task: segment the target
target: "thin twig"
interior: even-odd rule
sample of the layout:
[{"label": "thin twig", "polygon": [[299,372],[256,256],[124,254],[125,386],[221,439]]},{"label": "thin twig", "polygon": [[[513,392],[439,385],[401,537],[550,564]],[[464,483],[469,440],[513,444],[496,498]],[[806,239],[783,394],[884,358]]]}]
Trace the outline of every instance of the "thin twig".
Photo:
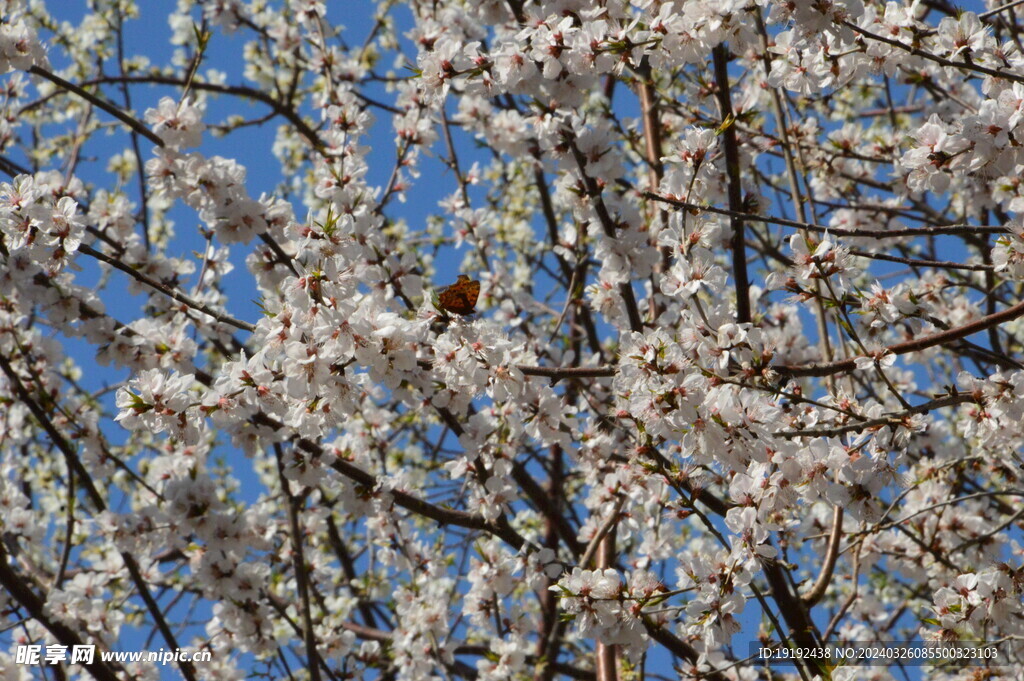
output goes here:
[{"label": "thin twig", "polygon": [[174,300],[209,316],[220,322],[251,333],[256,330],[254,325],[238,320],[225,313],[214,310],[207,305],[194,300],[183,293],[165,285],[111,257],[82,243],[78,250],[99,260],[125,273],[166,296]]},{"label": "thin twig", "polygon": [[846,229],[751,213],[739,212],[707,205],[694,204],[669,196],[664,196],[651,192],[645,192],[645,197],[655,200],[665,202],[680,208],[697,211],[704,211],[727,216],[736,216],[753,221],[805,229],[822,233],[826,232],[838,236],[856,237],[885,238],[948,235],[979,234],[993,233],[1000,234],[1008,233],[1007,228],[996,226],[961,224],[938,225],[929,227],[877,230],[879,231]]},{"label": "thin twig", "polygon": [[948,269],[956,269],[970,271],[982,271],[990,273],[994,271],[994,266],[982,264],[964,264],[955,262],[908,258],[878,253],[872,253],[851,249],[850,254],[855,256],[884,261],[910,265],[916,267],[930,267]]},{"label": "thin twig", "polygon": [[[1024,300],[1013,306],[961,326],[945,331],[886,347],[884,352],[900,355],[919,351],[963,338],[1024,315]],[[821,377],[854,370],[856,366],[856,358],[839,361],[801,366],[784,365],[772,367],[781,375],[794,377]]]},{"label": "thin twig", "polygon": [[161,138],[139,121],[123,112],[105,100],[62,78],[34,64],[28,71],[33,74],[44,78],[84,99],[110,114],[128,126],[132,130],[145,137],[159,147],[165,146]]},{"label": "thin twig", "polygon": [[1015,0],[1013,1],[979,14],[978,17],[980,20],[984,20],[1003,11],[1011,9],[1024,3],[1024,0]]},{"label": "thin twig", "polygon": [[1011,72],[995,70],[972,63],[962,62],[956,62],[933,54],[924,50],[903,43],[897,40],[887,38],[869,31],[848,21],[841,21],[843,25],[864,37],[884,43],[943,66],[972,71],[994,77],[1024,84],[1024,77]]},{"label": "thin twig", "polygon": [[[616,226],[602,197],[602,191],[597,182],[587,174],[586,169],[587,164],[584,156],[578,147],[570,130],[564,130],[563,134],[566,141],[576,162],[586,193],[593,203],[595,212],[606,236],[611,239],[616,239]],[[643,327],[631,282],[627,281],[620,284],[618,288],[625,306],[631,331],[641,332]]]},{"label": "thin twig", "polygon": [[914,406],[902,412],[843,426],[827,428],[800,430],[777,431],[773,434],[778,437],[790,438],[799,437],[835,437],[845,434],[862,432],[866,430],[888,426],[900,426],[906,417],[918,414],[927,413],[933,409],[977,401],[971,396],[966,394],[950,395],[921,405]]}]

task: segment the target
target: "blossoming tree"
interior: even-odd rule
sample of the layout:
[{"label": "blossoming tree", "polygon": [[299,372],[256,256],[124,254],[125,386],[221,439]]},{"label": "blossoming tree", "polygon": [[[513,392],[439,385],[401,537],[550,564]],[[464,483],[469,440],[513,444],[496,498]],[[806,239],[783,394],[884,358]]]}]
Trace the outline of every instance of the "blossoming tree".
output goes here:
[{"label": "blossoming tree", "polygon": [[[42,1],[3,0],[0,237],[0,673],[4,679],[40,678],[51,665],[18,664],[24,646],[209,650],[212,661],[175,660],[173,678],[418,679],[757,679],[776,672],[748,646],[819,651],[823,645],[913,638],[1000,641],[998,666],[936,668],[933,679],[1021,674],[1024,415],[1024,124],[1023,2],[993,3],[961,12],[944,0],[380,0],[376,5],[298,0],[180,0],[168,9],[173,49],[160,64],[124,48],[160,3],[92,0],[84,19],[52,17]],[[97,658],[57,664],[54,678],[161,679],[158,664]],[[217,135],[271,157],[279,188],[256,199],[241,161],[208,151]],[[781,671],[796,678],[854,678],[865,669],[811,657]],[[224,39],[244,45],[241,70],[223,70],[210,55]],[[358,12],[367,30],[358,35],[340,26]],[[408,198],[432,213],[423,218],[400,205]],[[385,130],[394,146],[366,145]],[[134,106],[158,87],[153,106]]]}]

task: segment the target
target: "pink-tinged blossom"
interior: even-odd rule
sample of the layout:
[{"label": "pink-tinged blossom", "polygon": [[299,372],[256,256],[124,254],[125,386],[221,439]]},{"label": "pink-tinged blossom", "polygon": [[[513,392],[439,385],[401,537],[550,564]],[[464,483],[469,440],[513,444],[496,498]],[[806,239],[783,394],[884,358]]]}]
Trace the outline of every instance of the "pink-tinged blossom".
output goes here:
[{"label": "pink-tinged blossom", "polygon": [[820,90],[826,80],[829,66],[819,51],[805,52],[802,48],[803,42],[798,39],[794,31],[784,31],[775,36],[774,43],[769,49],[776,56],[772,62],[772,69],[767,81],[771,87],[783,87],[807,95]]},{"label": "pink-tinged blossom", "polygon": [[153,130],[164,142],[167,147],[176,150],[199,146],[202,133],[205,129],[200,109],[188,99],[178,102],[169,97],[163,97],[157,107],[148,109],[145,115],[146,121],[151,125]]},{"label": "pink-tinged blossom", "polygon": [[853,261],[846,247],[836,244],[827,237],[819,241],[796,234],[791,237],[789,243],[793,253],[793,273],[796,280],[805,286],[814,286],[815,282],[822,282],[833,295],[840,296],[851,288],[851,279],[859,274],[859,269],[853,266]]},{"label": "pink-tinged blossom", "polygon": [[204,4],[203,11],[204,18],[213,25],[223,28],[226,32],[230,33],[237,29],[242,20],[247,18],[248,13],[247,8],[242,0],[214,0]]},{"label": "pink-tinged blossom", "polygon": [[861,299],[861,308],[872,329],[882,329],[912,315],[920,308],[912,299],[910,291],[902,284],[890,289],[885,288],[878,282],[871,284],[870,295],[864,295]]},{"label": "pink-tinged blossom", "polygon": [[858,370],[862,370],[869,369],[876,366],[883,369],[891,366],[895,363],[896,357],[893,353],[882,350],[877,350],[867,355],[861,356],[855,358],[855,365]]},{"label": "pink-tinged blossom", "polygon": [[153,369],[141,372],[129,382],[128,387],[122,388],[117,392],[117,406],[121,411],[115,420],[130,430],[145,429],[155,433],[165,432],[186,442],[196,442],[200,435],[200,425],[194,409],[194,396],[189,393],[194,383],[194,376],[170,373]]},{"label": "pink-tinged blossom", "polygon": [[557,593],[566,612],[574,616],[575,624],[581,635],[594,637],[608,644],[620,643],[629,646],[642,646],[644,634],[639,622],[624,606],[621,578],[614,569],[594,570],[583,570],[574,567],[570,574],[564,575],[557,585],[549,588]]},{"label": "pink-tinged blossom", "polygon": [[0,184],[0,230],[8,244],[8,249],[12,252],[22,251],[50,273],[56,273],[63,269],[77,250],[84,237],[84,225],[75,200],[69,196],[54,197],[46,192],[45,182],[39,182],[37,178],[22,175],[15,178],[13,184]]},{"label": "pink-tinged blossom", "polygon": [[950,186],[950,172],[962,163],[958,157],[967,149],[968,141],[961,136],[950,131],[948,126],[936,115],[932,115],[927,122],[914,133],[915,146],[904,154],[901,160],[902,166],[910,171],[907,178],[908,187],[915,191],[943,191]]},{"label": "pink-tinged blossom", "polygon": [[17,6],[22,3],[9,1],[5,3],[4,11],[6,15],[0,23],[0,74],[5,74],[12,70],[27,70],[34,65],[46,66],[47,62],[44,49],[38,38],[34,29],[26,22],[23,9]]},{"label": "pink-tinged blossom", "polygon": [[1024,226],[1018,218],[1012,223],[1006,226],[1010,233],[998,239],[992,251],[992,263],[996,271],[1004,272],[1015,280],[1024,279]]},{"label": "pink-tinged blossom", "polygon": [[983,24],[976,13],[968,11],[963,11],[956,17],[945,17],[939,22],[936,41],[941,50],[940,55],[956,61],[970,61],[976,63],[985,63],[990,59],[988,54],[994,47],[994,42],[987,28]]},{"label": "pink-tinged blossom", "polygon": [[686,258],[677,260],[664,280],[662,287],[662,292],[670,296],[679,296],[687,298],[697,294],[702,288],[714,296],[725,287],[727,275],[708,255],[703,249],[697,249]]}]

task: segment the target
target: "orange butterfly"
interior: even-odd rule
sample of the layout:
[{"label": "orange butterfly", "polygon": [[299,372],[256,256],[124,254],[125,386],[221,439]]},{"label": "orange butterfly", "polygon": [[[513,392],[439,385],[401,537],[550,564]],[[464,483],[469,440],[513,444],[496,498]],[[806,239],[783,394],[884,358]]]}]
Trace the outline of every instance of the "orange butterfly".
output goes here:
[{"label": "orange butterfly", "polygon": [[460,274],[456,283],[446,287],[438,293],[438,304],[440,308],[446,311],[460,315],[468,315],[473,313],[479,296],[481,286],[479,281],[470,279],[468,275]]}]

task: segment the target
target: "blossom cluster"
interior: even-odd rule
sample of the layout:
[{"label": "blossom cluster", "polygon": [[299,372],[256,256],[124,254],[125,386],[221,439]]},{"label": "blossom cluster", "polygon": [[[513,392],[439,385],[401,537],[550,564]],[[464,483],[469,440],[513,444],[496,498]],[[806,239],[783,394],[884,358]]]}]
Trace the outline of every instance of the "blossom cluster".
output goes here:
[{"label": "blossom cluster", "polygon": [[[1019,674],[1024,560],[1018,506],[1024,408],[1024,53],[1024,26],[1011,6],[964,12],[921,0],[519,0],[367,2],[358,16],[319,0],[180,0],[167,19],[170,59],[125,51],[155,7],[129,0],[98,0],[73,21],[52,2],[3,0],[0,26],[0,512],[0,609],[18,622],[0,635],[0,675],[23,678],[12,662],[17,645],[87,643],[118,651],[142,629],[168,649],[186,645],[215,651],[209,667],[177,666],[182,677],[394,678],[399,681],[588,678],[610,681],[675,670],[683,678],[756,679],[761,667],[745,657],[746,641],[796,646],[902,637],[1001,640],[998,674]],[[90,666],[94,678],[160,678],[154,664]],[[443,292],[461,272],[476,281],[473,298],[446,307]],[[829,678],[829,668],[806,659],[800,678]]]}]

